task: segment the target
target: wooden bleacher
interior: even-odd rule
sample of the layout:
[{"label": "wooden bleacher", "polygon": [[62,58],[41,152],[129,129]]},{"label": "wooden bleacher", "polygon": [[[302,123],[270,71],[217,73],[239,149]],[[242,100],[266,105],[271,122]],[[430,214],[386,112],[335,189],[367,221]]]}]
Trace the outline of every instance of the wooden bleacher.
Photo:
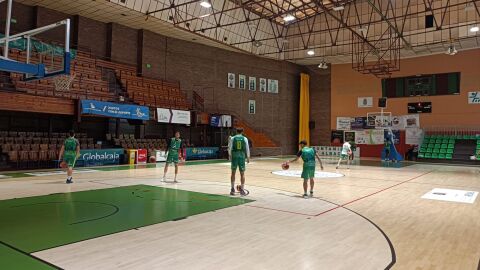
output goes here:
[{"label": "wooden bleacher", "polygon": [[[53,79],[45,79],[27,82],[22,80],[22,74],[14,73],[10,73],[10,78],[17,91],[39,96],[56,97],[75,100],[80,99],[91,99],[105,101],[118,101],[117,90],[123,90],[130,99],[134,102],[144,106],[168,108],[187,110],[191,109],[191,105],[188,101],[185,93],[181,91],[179,82],[171,82],[137,76],[135,66],[128,65],[97,59],[88,53],[78,51],[76,57],[71,62],[71,68],[72,72],[75,76],[69,91],[61,91],[55,90],[55,85]],[[48,68],[55,69],[59,69],[62,65],[62,58],[33,52],[31,56],[31,63],[44,63]],[[106,68],[114,71],[117,80],[123,89],[109,89],[109,85],[108,80],[102,77],[102,69]],[[26,52],[14,49],[10,49],[10,58],[22,62],[26,62]]]}]

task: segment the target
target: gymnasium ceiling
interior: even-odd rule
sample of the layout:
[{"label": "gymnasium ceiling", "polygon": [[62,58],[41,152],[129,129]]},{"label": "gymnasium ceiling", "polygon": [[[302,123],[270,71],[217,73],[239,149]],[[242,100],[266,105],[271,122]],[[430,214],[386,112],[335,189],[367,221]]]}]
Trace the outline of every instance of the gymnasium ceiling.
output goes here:
[{"label": "gymnasium ceiling", "polygon": [[[285,60],[301,64],[317,64],[322,60],[332,63],[352,63],[360,50],[354,48],[353,44],[361,44],[361,50],[374,52],[363,54],[364,59],[376,61],[382,55],[394,49],[394,55],[404,58],[445,52],[450,45],[455,45],[457,50],[480,48],[480,32],[468,31],[473,26],[480,26],[480,0],[280,0],[208,0],[212,7],[203,7],[200,0],[78,0],[74,1],[60,0],[16,0],[25,4],[42,6],[70,14],[76,14],[105,22],[115,22],[135,28],[141,28],[165,35],[221,48],[249,53],[271,58]],[[426,15],[433,15],[433,27],[426,27]],[[308,50],[313,50],[314,55],[307,55]],[[286,20],[287,15],[293,17],[291,21]]]}]

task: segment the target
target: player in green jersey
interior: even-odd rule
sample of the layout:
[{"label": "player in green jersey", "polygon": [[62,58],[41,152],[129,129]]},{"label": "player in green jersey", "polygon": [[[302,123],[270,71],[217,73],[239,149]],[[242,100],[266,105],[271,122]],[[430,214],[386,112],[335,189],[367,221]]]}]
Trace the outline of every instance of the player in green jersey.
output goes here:
[{"label": "player in green jersey", "polygon": [[243,128],[237,128],[236,135],[230,138],[228,145],[229,160],[231,161],[231,190],[230,195],[235,195],[235,180],[237,167],[239,169],[241,177],[241,186],[240,193],[242,196],[246,195],[244,190],[245,178],[245,171],[246,169],[245,162],[250,163],[250,153],[248,140],[243,134]]},{"label": "player in green jersey", "polygon": [[175,137],[171,138],[168,147],[167,151],[168,153],[163,176],[162,181],[166,181],[166,175],[168,171],[168,168],[170,163],[174,163],[175,168],[175,172],[174,181],[176,184],[177,180],[178,170],[178,166],[179,160],[183,159],[183,144],[181,139],[180,138],[180,133],[181,132],[177,131],[175,133]]},{"label": "player in green jersey", "polygon": [[67,178],[66,183],[69,184],[73,183],[72,177],[73,171],[74,166],[77,159],[80,155],[80,146],[78,140],[74,137],[75,135],[74,131],[72,130],[70,131],[69,132],[69,138],[66,139],[63,144],[59,153],[59,160],[64,160],[67,165]]},{"label": "player in green jersey", "polygon": [[324,169],[322,162],[319,156],[313,148],[307,146],[307,141],[303,140],[299,142],[300,149],[297,154],[296,158],[286,163],[295,162],[301,157],[303,161],[303,168],[301,177],[304,181],[303,182],[304,195],[303,196],[304,198],[308,198],[307,192],[308,186],[308,180],[310,180],[310,197],[313,197],[315,170],[316,163],[315,162],[315,158],[317,158],[320,164],[322,170]]}]

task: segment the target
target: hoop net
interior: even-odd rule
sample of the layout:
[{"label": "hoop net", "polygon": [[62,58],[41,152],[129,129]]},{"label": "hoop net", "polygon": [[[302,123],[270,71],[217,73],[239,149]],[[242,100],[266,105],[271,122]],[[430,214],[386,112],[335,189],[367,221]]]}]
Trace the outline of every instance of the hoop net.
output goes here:
[{"label": "hoop net", "polygon": [[62,74],[64,75],[60,75],[53,77],[53,79],[55,86],[55,90],[62,91],[66,91],[70,90],[70,86],[75,77],[75,74],[71,75],[67,74]]}]

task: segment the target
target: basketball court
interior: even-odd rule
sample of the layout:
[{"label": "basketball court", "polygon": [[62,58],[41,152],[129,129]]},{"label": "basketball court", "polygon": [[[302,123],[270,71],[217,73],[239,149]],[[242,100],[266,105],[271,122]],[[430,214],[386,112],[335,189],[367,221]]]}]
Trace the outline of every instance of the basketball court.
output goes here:
[{"label": "basketball court", "polygon": [[[75,269],[168,269],[177,270],[206,269],[346,269],[480,270],[480,1],[406,0],[314,0],[101,0],[0,0],[0,270]],[[230,175],[238,169],[245,173],[245,184],[238,173],[234,182]]]}]

